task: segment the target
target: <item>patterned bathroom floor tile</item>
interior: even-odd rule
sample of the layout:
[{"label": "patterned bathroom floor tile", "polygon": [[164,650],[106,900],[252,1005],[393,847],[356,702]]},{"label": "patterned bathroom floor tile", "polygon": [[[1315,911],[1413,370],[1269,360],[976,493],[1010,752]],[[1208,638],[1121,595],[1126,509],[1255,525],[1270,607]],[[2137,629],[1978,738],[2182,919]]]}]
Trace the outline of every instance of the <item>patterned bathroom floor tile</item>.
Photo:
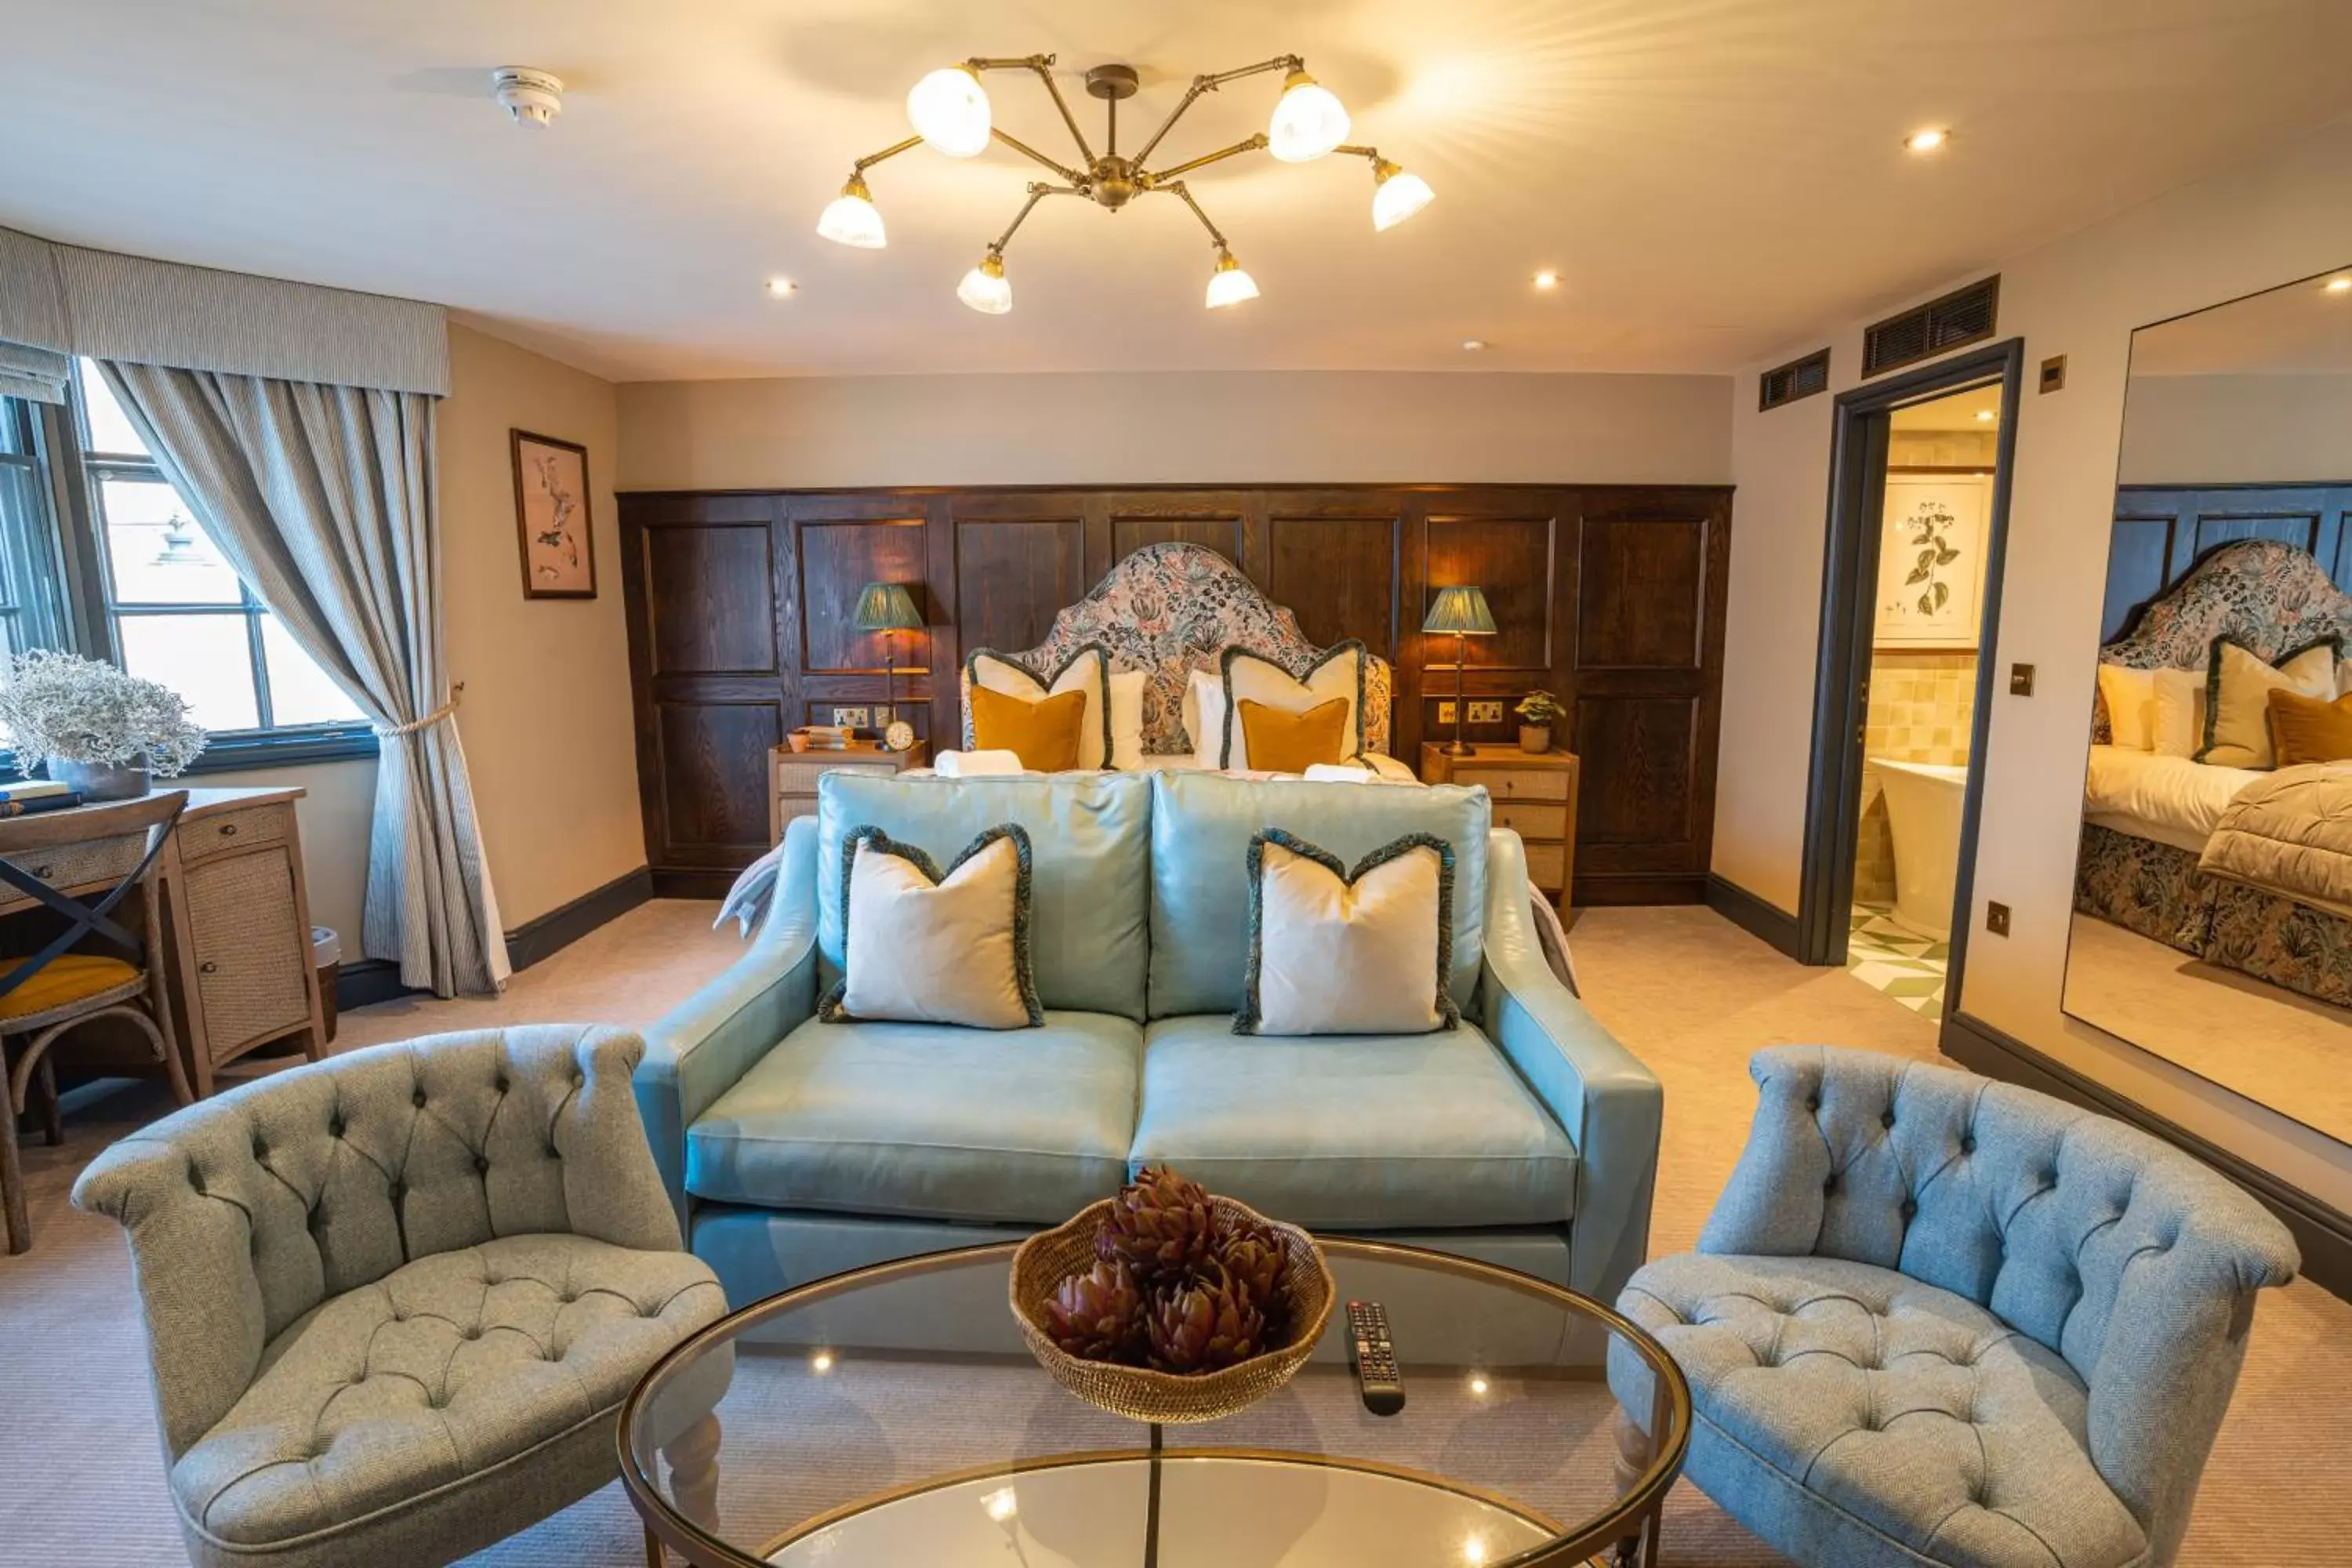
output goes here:
[{"label": "patterned bathroom floor tile", "polygon": [[1893,922],[1887,905],[1857,904],[1850,914],[1848,973],[1917,1014],[1938,1021],[1943,1016],[1950,944],[1923,937]]}]

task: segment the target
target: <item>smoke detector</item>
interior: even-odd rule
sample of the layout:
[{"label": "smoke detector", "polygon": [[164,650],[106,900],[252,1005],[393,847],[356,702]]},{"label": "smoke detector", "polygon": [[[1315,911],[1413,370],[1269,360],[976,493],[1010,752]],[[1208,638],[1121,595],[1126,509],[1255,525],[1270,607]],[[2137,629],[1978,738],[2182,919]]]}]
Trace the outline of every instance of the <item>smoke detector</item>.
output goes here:
[{"label": "smoke detector", "polygon": [[548,126],[561,111],[562,86],[560,77],[535,68],[504,67],[493,71],[493,94],[517,124],[536,127]]}]

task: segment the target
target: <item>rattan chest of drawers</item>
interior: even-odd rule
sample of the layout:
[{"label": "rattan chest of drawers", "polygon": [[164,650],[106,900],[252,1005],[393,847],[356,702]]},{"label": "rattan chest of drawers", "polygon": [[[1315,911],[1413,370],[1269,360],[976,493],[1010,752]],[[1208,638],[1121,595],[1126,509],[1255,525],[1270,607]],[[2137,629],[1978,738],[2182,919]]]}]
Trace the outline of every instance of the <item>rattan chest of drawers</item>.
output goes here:
[{"label": "rattan chest of drawers", "polygon": [[929,765],[928,742],[919,742],[906,752],[895,752],[867,743],[841,750],[794,752],[783,745],[771,751],[770,843],[781,842],[785,824],[798,816],[816,815],[818,779],[828,771],[847,771],[889,774]]},{"label": "rattan chest of drawers", "polygon": [[1424,783],[1486,786],[1493,801],[1493,825],[1516,830],[1524,842],[1529,875],[1536,886],[1554,897],[1564,910],[1570,904],[1573,876],[1580,766],[1576,754],[1559,751],[1533,754],[1509,745],[1475,745],[1467,756],[1449,756],[1438,742],[1423,743],[1420,775]]}]

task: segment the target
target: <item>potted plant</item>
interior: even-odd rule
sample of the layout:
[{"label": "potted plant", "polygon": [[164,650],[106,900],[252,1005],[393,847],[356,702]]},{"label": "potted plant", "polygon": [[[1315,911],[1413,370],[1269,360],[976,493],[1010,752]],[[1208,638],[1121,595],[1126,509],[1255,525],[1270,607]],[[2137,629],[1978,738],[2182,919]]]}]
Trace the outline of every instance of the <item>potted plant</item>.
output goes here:
[{"label": "potted plant", "polygon": [[110,663],[43,648],[10,658],[0,690],[0,726],[6,729],[18,771],[28,777],[35,763],[45,761],[49,777],[93,801],[132,799],[148,793],[151,774],[168,778],[181,773],[206,745],[206,732],[194,722],[181,696],[157,682],[131,675]]},{"label": "potted plant", "polygon": [[1519,741],[1523,752],[1539,754],[1551,750],[1552,728],[1567,710],[1552,694],[1538,689],[1528,693],[1520,700],[1515,710],[1520,720]]}]

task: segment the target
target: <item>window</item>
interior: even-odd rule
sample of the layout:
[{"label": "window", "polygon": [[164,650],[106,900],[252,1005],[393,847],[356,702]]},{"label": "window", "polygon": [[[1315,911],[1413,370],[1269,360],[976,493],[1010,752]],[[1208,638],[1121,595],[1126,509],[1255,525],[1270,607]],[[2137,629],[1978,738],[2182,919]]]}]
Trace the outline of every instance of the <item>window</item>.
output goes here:
[{"label": "window", "polygon": [[358,707],[295,642],[194,522],[192,510],[162,472],[93,362],[77,361],[68,406],[55,410],[0,398],[0,628],[9,653],[44,646],[113,658],[131,673],[156,680],[180,693],[212,737],[197,772],[373,753],[376,739]]}]

